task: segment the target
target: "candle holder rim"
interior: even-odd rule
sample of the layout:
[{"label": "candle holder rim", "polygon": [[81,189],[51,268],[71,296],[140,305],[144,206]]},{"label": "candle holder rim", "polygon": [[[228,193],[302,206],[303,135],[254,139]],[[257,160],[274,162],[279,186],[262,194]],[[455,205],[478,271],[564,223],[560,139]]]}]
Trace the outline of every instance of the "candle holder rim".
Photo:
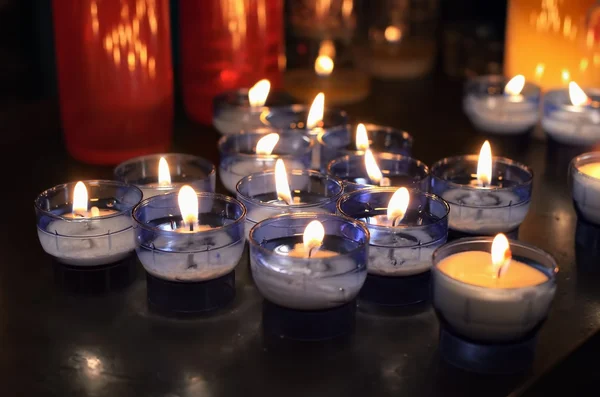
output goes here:
[{"label": "candle holder rim", "polygon": [[120,216],[128,212],[131,213],[136,206],[142,201],[143,193],[138,187],[132,184],[114,180],[92,179],[94,180],[83,180],[75,182],[68,182],[57,185],[43,191],[39,194],[34,201],[34,206],[37,211],[51,218],[71,223],[76,223],[89,222],[91,218],[66,218],[60,215],[58,215],[41,207],[39,200],[46,196],[51,192],[60,189],[66,189],[70,186],[74,187],[79,182],[83,182],[86,186],[103,184],[118,187],[128,188],[135,192],[139,196],[137,203],[130,206],[122,210],[115,210],[115,213],[101,216],[93,217],[93,221],[108,219]]},{"label": "candle holder rim", "polygon": [[[437,220],[432,224],[426,225],[400,225],[392,227],[389,226],[365,224],[368,229],[372,228],[375,230],[388,231],[391,229],[395,230],[399,232],[406,229],[414,229],[421,230],[419,229],[429,228],[433,225],[443,222],[448,219],[450,212],[450,206],[448,202],[441,197],[433,193],[425,192],[415,188],[407,188],[410,194],[417,193],[441,203],[446,209],[445,215]],[[400,188],[394,187],[381,187],[373,186],[360,189],[343,194],[338,201],[336,205],[336,209],[342,216],[354,219],[343,211],[341,207],[342,203],[350,199],[353,195],[357,195],[360,193],[365,193],[368,191],[386,193],[393,193]]]},{"label": "candle holder rim", "polygon": [[[220,154],[224,155],[250,159],[275,159],[282,158],[282,159],[299,157],[297,153],[279,154],[261,155],[254,153],[243,153],[226,150],[222,148],[228,140],[241,136],[266,135],[266,133],[256,133],[254,129],[249,131],[244,131],[234,134],[224,134],[219,140],[217,145]],[[302,140],[307,141],[308,139],[308,145],[301,154],[306,154],[312,151],[314,147],[314,140],[303,132],[293,132],[296,130],[282,130],[270,129],[270,132],[279,134],[281,140],[282,136],[299,136]],[[265,129],[269,131],[269,128]]]},{"label": "candle holder rim", "polygon": [[[383,125],[372,123],[346,123],[346,129],[352,137],[352,130],[356,131],[356,127],[360,124],[364,125],[367,131],[372,130],[384,131],[388,133],[392,132],[396,132],[400,133],[405,140],[412,146],[414,142],[414,137],[410,133],[403,129],[396,128],[391,126]],[[337,130],[325,129],[319,133],[316,138],[319,144],[326,146],[331,146],[323,140],[325,135],[329,133],[337,132]]]},{"label": "candle holder rim", "polygon": [[[426,171],[427,175],[431,174],[429,166],[422,161],[410,156],[385,152],[374,152],[373,154],[376,160],[380,158],[386,160],[401,160],[405,159],[409,161],[414,162],[417,166],[422,167]],[[338,163],[345,161],[349,162],[351,159],[358,158],[364,158],[364,154],[349,154],[337,158],[329,162],[327,166],[327,172],[332,175],[331,170],[332,166]]]},{"label": "candle holder rim", "polygon": [[[244,177],[236,184],[236,191],[239,196],[248,201],[259,204],[260,206],[277,208],[282,206],[275,204],[268,203],[256,199],[245,194],[240,191],[240,186],[244,183],[249,183],[254,177],[271,175],[275,177],[275,170],[268,170],[251,174]],[[294,172],[298,175],[304,175],[321,177],[326,180],[335,182],[339,189],[334,195],[325,198],[331,201],[337,201],[343,194],[343,185],[341,180],[335,176],[312,170],[298,170],[293,169],[291,170],[286,170],[288,175]],[[316,203],[310,203],[294,204],[288,205],[289,207],[300,208],[320,207],[324,202],[318,202]]]},{"label": "candle holder rim", "polygon": [[[503,74],[486,74],[472,77],[467,80],[467,84],[470,82],[488,82],[496,83],[507,82],[518,75],[518,74],[511,77]],[[524,90],[526,85],[537,89],[539,95],[539,91],[541,91],[541,87],[537,84],[525,78],[525,85],[523,89]]]},{"label": "candle holder rim", "polygon": [[[303,112],[309,113],[311,105],[305,104],[290,104],[292,105],[276,106],[272,107],[261,113],[260,118],[261,121],[265,126],[277,129],[277,127],[273,127],[268,118],[272,110],[282,110],[280,111],[289,110],[294,113],[298,113]],[[333,107],[325,107],[323,111],[323,118],[325,118],[325,115],[332,113],[336,113],[342,118],[347,121],[342,123],[333,125],[327,128],[320,127],[316,127],[311,129],[307,128],[299,128],[293,130],[307,131],[311,131],[318,128],[325,130],[337,128],[341,126],[346,127],[347,125],[348,113],[344,110]]]},{"label": "candle holder rim", "polygon": [[[184,233],[187,235],[208,235],[225,231],[234,227],[245,221],[247,210],[243,203],[235,198],[218,193],[210,192],[196,192],[197,198],[210,197],[238,205],[242,210],[241,215],[235,219],[229,224],[221,226],[213,227],[211,229],[188,232]],[[171,192],[147,198],[139,202],[132,210],[132,218],[136,225],[146,230],[168,236],[181,236],[184,234],[174,231],[164,230],[147,224],[138,219],[136,212],[153,200],[161,197],[172,196],[177,198],[178,192]]]},{"label": "candle holder rim", "polygon": [[[543,103],[544,111],[547,106],[554,106],[559,109],[567,110],[573,113],[584,113],[585,109],[599,110],[598,106],[591,106],[588,104],[577,106],[573,105],[570,100],[568,88],[555,88],[546,91],[544,94]],[[588,87],[580,87],[588,97],[600,97],[600,88]],[[543,111],[542,117],[547,117]],[[565,98],[566,102],[561,100],[560,99]],[[592,103],[596,103],[599,101],[592,101]]]},{"label": "candle holder rim", "polygon": [[500,187],[496,186],[482,187],[461,184],[447,180],[436,174],[437,169],[443,165],[448,164],[453,161],[464,160],[473,160],[477,163],[480,155],[474,154],[465,155],[446,157],[434,163],[431,167],[431,171],[430,175],[435,179],[441,180],[449,186],[456,188],[465,189],[476,191],[498,191],[514,189],[516,187],[522,187],[532,185],[534,177],[534,171],[528,166],[524,164],[502,156],[492,156],[492,162],[501,162],[506,165],[515,166],[524,170],[529,174],[528,179],[513,186],[509,187]]},{"label": "candle holder rim", "polygon": [[475,237],[462,238],[445,244],[435,250],[432,255],[432,263],[431,270],[441,277],[447,280],[464,286],[477,291],[498,291],[497,294],[503,294],[507,291],[525,291],[535,289],[541,286],[556,285],[556,274],[560,270],[554,257],[545,251],[531,244],[516,240],[508,239],[510,248],[516,246],[524,250],[537,253],[545,258],[550,266],[543,266],[549,268],[549,272],[543,272],[548,276],[548,280],[539,284],[529,286],[513,288],[497,288],[493,289],[464,282],[456,279],[450,276],[439,269],[439,263],[442,262],[435,259],[445,251],[460,245],[468,245],[474,243],[487,243],[492,244],[494,236],[481,236]]},{"label": "candle holder rim", "polygon": [[[49,236],[54,237],[58,237],[62,239],[70,239],[77,240],[88,239],[92,239],[109,236],[116,236],[122,233],[124,233],[132,229],[133,227],[132,225],[120,230],[114,232],[110,231],[106,233],[100,234],[80,236],[74,235],[67,235],[56,232],[52,233],[47,231],[43,229],[38,225],[37,227],[38,231]],[[92,220],[100,219],[100,217],[97,217]],[[71,220],[69,219],[65,219],[66,221]]]},{"label": "candle holder rim", "polygon": [[[357,247],[347,252],[341,253],[336,252],[336,257],[338,258],[351,256],[368,246],[370,239],[370,232],[366,226],[362,222],[349,218],[330,213],[304,212],[300,212],[296,213],[290,213],[280,214],[267,218],[256,223],[251,229],[248,235],[247,243],[265,254],[277,254],[273,251],[261,246],[254,238],[255,231],[260,227],[279,220],[287,218],[304,218],[322,221],[318,218],[326,218],[342,220],[351,224],[362,231],[365,235],[365,240],[361,242],[357,241],[358,245]],[[294,258],[292,259],[301,261],[316,260],[316,258]]]},{"label": "candle holder rim", "polygon": [[596,178],[579,170],[579,166],[584,165],[589,163],[579,164],[583,161],[590,160],[596,160],[600,161],[600,150],[595,152],[589,152],[583,153],[573,158],[570,163],[570,168],[574,170],[578,175],[586,178],[592,181],[600,182],[600,178]]},{"label": "candle holder rim", "polygon": [[[237,99],[241,96],[248,96],[249,94],[250,88],[246,87],[236,89],[223,91],[213,97],[213,104],[217,104],[220,106],[226,106],[235,107],[237,106],[231,102],[232,96]],[[283,98],[292,101],[293,99],[286,91],[274,89],[270,89],[265,103],[269,101],[269,98],[274,96]],[[266,105],[258,106],[253,107],[248,104],[247,109],[254,109],[262,111],[269,108],[273,107],[286,106],[290,105],[278,105],[270,106]]]},{"label": "candle holder rim", "polygon": [[150,159],[165,157],[165,159],[168,157],[174,156],[192,160],[199,161],[203,166],[207,166],[210,170],[207,175],[204,179],[210,178],[211,176],[216,175],[216,168],[214,164],[208,160],[202,157],[184,153],[158,153],[156,154],[152,154],[135,157],[120,163],[113,169],[113,174],[118,180],[120,176],[119,170],[120,171],[127,166]]}]

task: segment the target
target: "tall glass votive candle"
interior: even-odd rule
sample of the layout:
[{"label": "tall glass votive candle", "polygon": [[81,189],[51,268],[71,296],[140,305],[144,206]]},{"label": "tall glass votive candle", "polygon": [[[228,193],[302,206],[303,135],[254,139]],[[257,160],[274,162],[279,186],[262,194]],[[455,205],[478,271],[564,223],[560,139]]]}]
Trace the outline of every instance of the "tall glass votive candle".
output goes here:
[{"label": "tall glass votive candle", "polygon": [[[338,213],[365,223],[371,235],[369,248],[368,277],[360,293],[360,298],[365,301],[385,306],[403,306],[428,301],[430,290],[430,276],[431,258],[434,251],[446,242],[448,231],[448,215],[451,207],[442,199],[434,195],[415,190],[407,190],[408,203],[398,203],[391,200],[398,188],[370,188],[352,192],[343,196],[338,203]],[[388,217],[388,207],[399,207],[406,206],[402,218],[398,220]]]},{"label": "tall glass votive candle", "polygon": [[593,146],[600,143],[600,89],[588,89],[582,90],[572,82],[569,89],[560,89],[548,91],[544,95],[543,105],[542,126],[547,135],[561,144],[579,146]]},{"label": "tall glass votive candle", "polygon": [[249,100],[249,89],[237,89],[239,90],[225,92],[216,96],[213,101],[213,126],[222,134],[231,134],[243,131],[258,129],[265,126],[263,115],[268,114],[273,107],[286,106],[293,104],[293,100],[288,94],[278,91],[269,92],[264,104],[252,106]]},{"label": "tall glass votive candle", "polygon": [[[215,192],[216,172],[215,166],[206,159],[188,154],[168,153],[143,156],[134,158],[119,164],[114,171],[114,176],[116,180],[135,185],[141,189],[145,198],[176,191],[185,184],[192,186],[196,191]],[[165,159],[161,166],[161,158]]]},{"label": "tall glass votive candle", "polygon": [[133,211],[138,258],[146,270],[148,303],[151,310],[169,315],[189,315],[205,313],[224,307],[235,298],[235,268],[241,258],[245,244],[244,225],[246,209],[238,200],[220,194],[200,192],[196,194],[198,212],[194,214],[197,219],[190,225],[181,214],[180,194],[172,193],[156,196],[143,200]]},{"label": "tall glass votive candle", "polygon": [[367,135],[367,146],[362,140],[360,136],[357,137],[359,127],[355,125],[350,126],[346,129],[335,129],[325,131],[317,137],[321,152],[321,163],[324,171],[328,163],[337,158],[345,155],[364,154],[364,148],[367,147],[376,153],[390,153],[410,156],[413,143],[413,137],[407,132],[390,127],[366,123],[363,125]]},{"label": "tall glass votive candle", "polygon": [[569,169],[569,176],[574,206],[579,219],[596,225],[600,225],[600,152],[589,152],[576,157],[571,161]]},{"label": "tall glass votive candle", "polygon": [[526,82],[524,77],[520,75],[511,79],[498,75],[473,77],[466,83],[463,104],[464,111],[476,128],[482,132],[486,133],[504,135],[514,135],[529,132],[535,127],[539,117],[539,105],[541,92],[540,87],[530,82]]},{"label": "tall glass votive candle", "polygon": [[116,181],[89,180],[84,182],[62,184],[42,192],[35,200],[38,237],[44,251],[54,259],[54,272],[57,283],[69,291],[79,293],[98,293],[121,288],[129,284],[135,278],[135,241],[131,218],[132,208],[142,200],[142,193],[137,187]]},{"label": "tall glass votive candle", "polygon": [[433,304],[441,324],[439,349],[445,360],[468,371],[494,373],[518,372],[526,370],[532,363],[538,331],[546,318],[556,290],[555,275],[558,269],[555,259],[540,249],[520,242],[510,241],[512,256],[505,270],[498,272],[493,266],[491,251],[493,237],[478,237],[457,240],[438,249],[433,256]]},{"label": "tall glass votive candle", "polygon": [[290,170],[286,175],[293,198],[292,205],[278,199],[275,172],[271,171],[253,174],[242,179],[237,185],[237,198],[247,207],[246,228],[247,233],[257,223],[265,219],[281,214],[306,212],[323,213],[336,213],[336,204],[343,192],[342,183],[336,178],[311,170]]},{"label": "tall glass votive candle", "polygon": [[314,144],[314,140],[307,135],[291,131],[282,132],[278,133],[279,139],[270,154],[257,154],[257,143],[268,133],[274,132],[266,129],[252,131],[224,136],[219,140],[219,149],[221,156],[219,171],[221,181],[227,190],[233,194],[236,190],[236,184],[243,178],[254,173],[274,169],[276,159],[282,159],[288,169],[306,169],[310,168]]},{"label": "tall glass votive candle", "polygon": [[347,155],[336,159],[330,162],[327,167],[327,172],[337,178],[341,179],[344,183],[344,190],[347,192],[364,188],[382,185],[398,187],[402,186],[409,187],[413,187],[422,191],[428,191],[430,182],[429,167],[422,162],[416,159],[406,156],[387,153],[374,153],[374,158],[377,165],[383,176],[383,178],[378,182],[372,179],[367,170],[365,163],[365,156],[362,154]]},{"label": "tall glass votive candle", "polygon": [[449,220],[449,227],[451,231],[451,237],[474,235],[492,235],[502,232],[516,238],[518,234],[518,228],[525,218],[529,209],[533,180],[533,171],[525,165],[503,157],[492,157],[492,172],[489,185],[481,186],[477,180],[477,170],[479,158],[477,155],[465,155],[442,159],[433,165],[431,169],[432,181],[431,192],[441,197],[449,203],[451,208]]},{"label": "tall glass votive candle", "polygon": [[[367,273],[369,233],[362,223],[331,214],[298,213],[277,216],[263,221],[252,228],[249,239],[251,268],[254,281],[265,299],[263,309],[263,328],[266,334],[281,338],[299,340],[326,340],[349,334],[353,331],[356,306],[355,299],[364,283]],[[303,242],[306,238],[309,224],[318,220],[324,233],[317,248],[308,250]]]}]

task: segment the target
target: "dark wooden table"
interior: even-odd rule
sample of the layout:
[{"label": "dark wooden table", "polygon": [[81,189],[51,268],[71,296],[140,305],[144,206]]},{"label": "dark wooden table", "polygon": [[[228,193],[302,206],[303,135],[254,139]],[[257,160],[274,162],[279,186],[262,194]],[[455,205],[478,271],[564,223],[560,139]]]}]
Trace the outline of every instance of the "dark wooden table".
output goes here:
[{"label": "dark wooden table", "polygon": [[[4,175],[2,197],[3,260],[0,266],[0,378],[4,396],[133,396],[158,397],[263,395],[268,396],[505,396],[516,390],[534,396],[541,385],[553,385],[551,391],[570,390],[580,372],[570,358],[570,378],[560,382],[560,369],[551,369],[600,328],[600,276],[595,272],[596,230],[579,230],[578,239],[585,241],[576,252],[576,221],[567,184],[567,164],[573,151],[528,140],[491,140],[495,153],[526,163],[536,171],[531,210],[520,231],[520,239],[549,251],[559,261],[558,290],[550,316],[542,331],[532,372],[521,376],[482,376],[462,372],[441,362],[437,353],[438,322],[431,308],[414,315],[393,316],[359,311],[355,337],[346,347],[319,350],[311,349],[283,352],[266,349],[261,338],[261,298],[249,279],[245,261],[238,266],[238,295],[233,306],[220,315],[201,319],[177,320],[160,317],[147,310],[143,271],[133,285],[121,292],[96,297],[65,295],[53,282],[50,260],[43,252],[37,240],[32,201],[39,192],[58,183],[89,178],[111,178],[111,168],[82,165],[69,158],[62,145],[55,103],[5,105],[0,113],[5,142],[4,161],[9,167]],[[472,128],[461,111],[461,84],[434,77],[422,81],[389,84],[375,83],[369,100],[347,108],[354,120],[386,124],[408,130],[415,136],[414,156],[430,164],[444,156],[477,152],[483,140]],[[194,125],[179,116],[172,150],[202,155],[217,163],[217,133],[211,128]]]}]

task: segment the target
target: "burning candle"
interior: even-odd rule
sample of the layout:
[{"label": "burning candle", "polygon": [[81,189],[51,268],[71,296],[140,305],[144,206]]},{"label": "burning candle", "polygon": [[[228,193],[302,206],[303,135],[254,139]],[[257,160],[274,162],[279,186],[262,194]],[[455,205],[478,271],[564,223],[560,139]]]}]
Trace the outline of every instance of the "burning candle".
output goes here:
[{"label": "burning candle", "polygon": [[118,165],[114,171],[115,179],[128,183],[134,184],[142,190],[145,199],[157,195],[176,191],[185,184],[189,184],[199,191],[213,192],[215,188],[216,169],[212,163],[202,158],[186,154],[158,154],[133,158]]},{"label": "burning candle", "polygon": [[575,209],[579,217],[584,220],[596,225],[600,224],[600,152],[589,152],[576,157],[571,161],[569,169],[570,184],[572,189],[572,195]]},{"label": "burning candle", "polygon": [[263,315],[263,326],[267,332],[285,338],[312,340],[317,339],[327,339],[351,332],[354,325],[355,299],[365,280],[367,255],[368,232],[360,223],[330,214],[299,213],[278,216],[264,220],[252,228],[249,239],[251,267],[254,281],[265,300]]},{"label": "burning candle", "polygon": [[463,102],[464,111],[476,128],[483,132],[495,134],[509,135],[525,133],[531,130],[537,124],[540,95],[540,88],[534,84],[526,82],[524,75],[517,75],[508,81],[502,76],[482,76],[474,78],[468,81],[465,88],[465,96]]},{"label": "burning candle", "polygon": [[492,156],[491,147],[488,141],[484,141],[479,155],[470,155],[447,158],[438,161],[432,168],[432,192],[440,196],[450,204],[451,209],[449,221],[449,227],[454,231],[462,233],[480,235],[489,235],[501,232],[516,232],[528,212],[531,194],[533,174],[531,170],[526,166],[505,158]]},{"label": "burning candle", "polygon": [[519,242],[509,241],[500,233],[495,238],[487,237],[461,239],[439,248],[433,255],[433,304],[440,319],[442,329],[440,345],[442,356],[453,364],[469,370],[481,372],[517,372],[528,368],[532,362],[537,332],[547,316],[556,288],[555,274],[557,270],[556,262],[551,256],[536,248]]},{"label": "burning candle", "polygon": [[582,90],[576,82],[570,81],[568,90],[562,89],[549,91],[544,96],[542,127],[551,138],[563,144],[570,145],[592,146],[600,142],[600,90],[594,89]]},{"label": "burning candle", "polygon": [[342,215],[364,222],[371,235],[369,251],[368,276],[360,295],[361,299],[386,306],[399,306],[421,302],[428,299],[431,261],[434,250],[446,242],[448,226],[448,215],[450,208],[444,200],[436,196],[402,187],[398,189],[394,188],[373,188],[354,191],[343,196],[338,203],[338,212]]},{"label": "burning candle", "polygon": [[287,106],[293,103],[292,99],[288,94],[281,92],[272,92],[269,80],[264,79],[257,82],[254,86],[249,89],[241,89],[234,91],[230,91],[217,95],[213,100],[213,124],[218,131],[222,134],[233,134],[241,131],[258,129],[264,127],[264,123],[261,117],[264,113],[269,112],[270,108],[281,106]]},{"label": "burning candle", "polygon": [[197,194],[191,186],[185,185],[178,192],[155,196],[142,201],[133,211],[133,218],[136,224],[137,254],[147,273],[148,302],[150,306],[160,312],[179,313],[197,313],[213,310],[229,303],[235,295],[234,280],[234,269],[242,255],[245,242],[243,228],[246,212],[244,206],[237,200],[218,194],[201,192]]}]

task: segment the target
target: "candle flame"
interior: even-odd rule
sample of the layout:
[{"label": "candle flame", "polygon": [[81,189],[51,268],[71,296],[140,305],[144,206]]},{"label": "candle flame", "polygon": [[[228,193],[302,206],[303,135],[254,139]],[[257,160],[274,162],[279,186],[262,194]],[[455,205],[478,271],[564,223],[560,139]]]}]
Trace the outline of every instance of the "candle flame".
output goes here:
[{"label": "candle flame", "polygon": [[317,220],[312,220],[306,227],[303,236],[303,241],[304,251],[307,257],[311,257],[311,251],[318,248],[322,245],[325,234],[325,231],[322,223]]},{"label": "candle flame", "polygon": [[387,42],[392,43],[396,43],[400,41],[402,37],[402,31],[400,27],[394,26],[389,26],[385,29],[384,34],[384,36]]},{"label": "candle flame", "polygon": [[516,96],[519,95],[524,87],[525,83],[525,77],[522,75],[516,75],[507,83],[504,90],[505,94],[512,96]]},{"label": "candle flame", "polygon": [[287,176],[287,172],[283,160],[277,159],[275,166],[275,178],[276,190],[278,199],[283,201],[290,205],[293,203],[291,193]]},{"label": "candle flame", "polygon": [[314,99],[309,111],[306,124],[308,129],[312,129],[318,127],[320,123],[322,123],[324,113],[325,101],[325,97],[324,93],[320,92]]},{"label": "candle flame", "polygon": [[266,79],[262,79],[256,83],[253,87],[249,89],[248,95],[251,108],[252,107],[259,107],[264,106],[270,91],[271,86],[270,81]]},{"label": "candle flame", "polygon": [[189,226],[192,232],[193,225],[197,223],[198,219],[198,199],[197,195],[195,191],[192,187],[188,185],[183,185],[179,191],[178,196],[178,203],[180,211],[184,225]]},{"label": "candle flame", "polygon": [[494,271],[497,275],[497,277],[501,277],[508,269],[512,256],[510,249],[509,243],[507,237],[501,233],[496,235],[492,243],[491,251],[492,263]]},{"label": "candle flame", "polygon": [[486,186],[491,183],[492,175],[492,155],[490,143],[486,140],[482,146],[480,151],[477,169],[477,179],[478,183],[482,186]]},{"label": "candle flame", "polygon": [[401,187],[393,194],[388,204],[387,212],[387,216],[394,226],[400,223],[404,217],[409,204],[410,199],[410,195],[408,189],[404,187]]},{"label": "candle flame", "polygon": [[315,73],[319,76],[324,77],[329,76],[332,72],[334,68],[334,62],[330,56],[326,55],[319,55],[315,61],[314,67]]},{"label": "candle flame", "polygon": [[73,197],[72,212],[75,213],[86,213],[88,210],[88,192],[86,187],[83,182],[79,181],[75,185],[73,193]]},{"label": "candle flame", "polygon": [[326,39],[321,42],[319,49],[318,55],[320,56],[324,55],[330,57],[331,59],[335,58],[336,54],[335,44],[334,44],[332,40]]},{"label": "candle flame", "polygon": [[168,186],[171,184],[171,180],[170,171],[168,163],[164,157],[161,157],[159,161],[158,170],[158,184],[161,186]]},{"label": "candle flame", "polygon": [[369,147],[369,141],[367,132],[366,128],[364,124],[361,123],[357,125],[356,132],[356,136],[355,140],[356,144],[356,147],[358,151],[365,151],[370,148]]},{"label": "candle flame", "polygon": [[577,107],[584,106],[589,102],[589,98],[577,83],[573,81],[571,81],[568,88],[570,100],[573,105]]},{"label": "candle flame", "polygon": [[279,140],[279,135],[276,133],[269,133],[260,139],[257,143],[255,151],[257,155],[271,155],[272,152],[277,144]]},{"label": "candle flame", "polygon": [[367,149],[364,156],[366,170],[369,177],[374,183],[379,184],[383,179],[383,175],[380,169],[377,164],[373,154],[371,150]]}]

